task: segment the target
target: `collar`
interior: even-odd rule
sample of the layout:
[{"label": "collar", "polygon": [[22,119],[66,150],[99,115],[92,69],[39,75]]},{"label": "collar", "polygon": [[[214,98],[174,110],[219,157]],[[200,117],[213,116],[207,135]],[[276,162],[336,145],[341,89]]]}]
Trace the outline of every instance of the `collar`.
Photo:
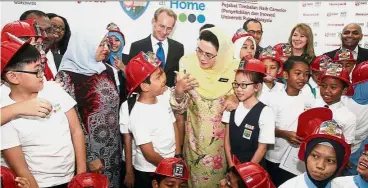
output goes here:
[{"label": "collar", "polygon": [[[161,42],[158,40],[154,37],[153,37],[152,33],[150,36],[152,45],[154,46],[157,45],[158,42]],[[163,46],[167,46],[168,45],[168,41],[167,37],[164,41],[160,41],[162,42]]]},{"label": "collar", "polygon": [[353,177],[355,178],[353,178],[354,182],[355,183],[357,187],[368,187],[368,182],[364,181],[360,174],[357,175]]},{"label": "collar", "polygon": [[[359,43],[353,51],[354,54],[358,54],[359,47]],[[340,49],[344,47],[342,46],[341,46]]]},{"label": "collar", "polygon": [[[308,188],[317,188],[315,184],[310,180],[306,172],[304,174],[304,179],[306,184]],[[324,187],[325,188],[331,188],[331,181]]]},{"label": "collar", "polygon": [[309,83],[312,88],[316,88],[319,87],[317,83],[311,78],[309,79]]}]

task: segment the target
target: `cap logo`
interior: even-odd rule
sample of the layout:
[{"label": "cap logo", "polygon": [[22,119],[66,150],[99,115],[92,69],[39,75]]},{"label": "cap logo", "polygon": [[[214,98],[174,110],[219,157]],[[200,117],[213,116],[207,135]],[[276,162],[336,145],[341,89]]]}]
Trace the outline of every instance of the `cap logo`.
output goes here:
[{"label": "cap logo", "polygon": [[156,53],[150,52],[146,52],[148,53],[143,53],[143,56],[146,62],[148,62],[156,67],[158,67],[158,60],[155,54]]},{"label": "cap logo", "polygon": [[283,54],[284,56],[288,56],[288,57],[292,55],[292,49],[290,44],[283,44],[282,47]]},{"label": "cap logo", "polygon": [[248,183],[254,180],[253,179],[251,176],[247,176],[246,179],[247,184]]},{"label": "cap logo", "polygon": [[346,60],[351,59],[351,51],[350,51],[346,49],[341,49],[340,51],[339,49],[338,56],[339,60]]},{"label": "cap logo", "polygon": [[319,134],[324,134],[333,136],[338,138],[342,138],[342,129],[340,125],[338,125],[336,121],[332,120],[328,121],[326,121],[322,123],[319,130]]},{"label": "cap logo", "polygon": [[273,51],[275,50],[270,46],[267,47],[262,51],[261,56],[266,57],[270,57],[275,58],[276,52],[277,51]]},{"label": "cap logo", "polygon": [[183,178],[184,176],[184,164],[181,162],[177,162],[179,163],[174,163],[173,166],[173,173],[172,173],[174,177]]},{"label": "cap logo", "polygon": [[245,60],[241,60],[239,64],[238,70],[245,70],[246,62]]},{"label": "cap logo", "polygon": [[120,31],[119,27],[114,23],[113,22],[109,24],[108,25],[106,29],[110,31],[115,30]]},{"label": "cap logo", "polygon": [[322,57],[324,58],[321,58],[319,66],[319,70],[321,71],[325,71],[327,69],[327,65],[331,64],[332,63],[333,63],[331,59],[326,57]]},{"label": "cap logo", "polygon": [[327,65],[327,67],[325,75],[334,76],[339,77],[341,75],[343,68],[341,64],[335,63],[331,63]]}]

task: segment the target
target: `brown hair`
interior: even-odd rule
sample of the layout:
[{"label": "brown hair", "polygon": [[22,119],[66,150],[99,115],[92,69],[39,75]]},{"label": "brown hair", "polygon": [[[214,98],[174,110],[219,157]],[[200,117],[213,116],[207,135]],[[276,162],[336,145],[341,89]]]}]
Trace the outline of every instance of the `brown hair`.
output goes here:
[{"label": "brown hair", "polygon": [[307,43],[304,49],[305,54],[311,57],[315,57],[314,46],[313,38],[313,34],[312,30],[309,25],[302,23],[300,23],[296,25],[292,30],[289,37],[289,44],[292,44],[291,39],[292,41],[292,37],[295,31],[295,30],[299,29],[298,30],[301,34],[306,36],[307,38]]},{"label": "brown hair", "polygon": [[158,16],[158,15],[164,12],[168,14],[169,16],[174,18],[174,26],[177,20],[177,16],[176,14],[172,9],[164,7],[161,7],[157,9],[154,14],[154,18],[157,22]]}]

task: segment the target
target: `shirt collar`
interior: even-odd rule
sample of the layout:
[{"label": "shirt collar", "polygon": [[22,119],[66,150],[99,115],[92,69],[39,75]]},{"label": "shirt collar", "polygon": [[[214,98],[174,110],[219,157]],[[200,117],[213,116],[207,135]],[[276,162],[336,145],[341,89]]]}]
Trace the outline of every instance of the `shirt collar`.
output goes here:
[{"label": "shirt collar", "polygon": [[[359,46],[358,44],[355,49],[353,51],[354,54],[358,54]],[[339,47],[342,48],[343,48],[343,46]]]},{"label": "shirt collar", "polygon": [[[310,180],[306,172],[304,174],[304,179],[306,184],[308,188],[317,188],[315,184]],[[331,188],[331,181],[324,187],[327,188]]]},{"label": "shirt collar", "polygon": [[368,182],[364,181],[359,173],[358,175],[354,176],[354,183],[359,187],[367,187],[368,186]]},{"label": "shirt collar", "polygon": [[[155,38],[156,37],[153,37],[152,33],[150,37],[151,39],[151,41],[153,46],[157,45],[158,42],[161,42]],[[163,46],[167,45],[167,40],[168,42],[167,38],[163,41],[161,41],[163,45]]]}]

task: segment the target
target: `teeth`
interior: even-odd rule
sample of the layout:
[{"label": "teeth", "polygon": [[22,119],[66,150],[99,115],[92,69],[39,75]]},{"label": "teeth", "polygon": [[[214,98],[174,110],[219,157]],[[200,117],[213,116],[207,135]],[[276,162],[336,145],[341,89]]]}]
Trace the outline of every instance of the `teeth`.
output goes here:
[{"label": "teeth", "polygon": [[359,164],[364,167],[367,168],[368,168],[368,166],[364,163],[360,162]]}]

